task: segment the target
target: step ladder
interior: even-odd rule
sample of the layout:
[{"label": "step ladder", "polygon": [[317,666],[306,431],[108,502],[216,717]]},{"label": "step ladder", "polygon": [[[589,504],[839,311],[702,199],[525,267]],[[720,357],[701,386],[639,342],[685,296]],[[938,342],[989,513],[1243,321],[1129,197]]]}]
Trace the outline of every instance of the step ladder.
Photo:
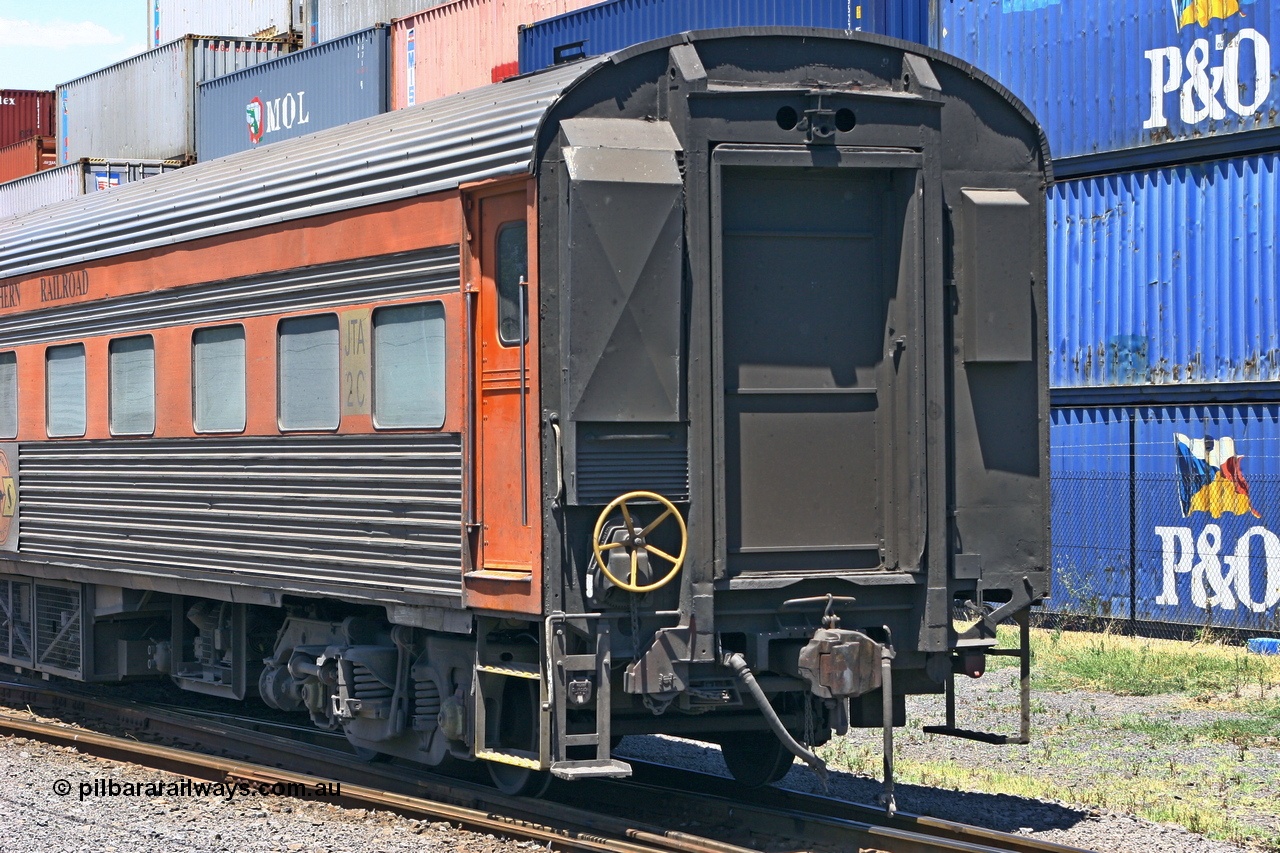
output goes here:
[{"label": "step ladder", "polygon": [[[547,638],[551,668],[550,677],[555,732],[554,753],[550,768],[552,774],[560,779],[617,778],[631,775],[630,764],[611,758],[611,658],[610,625],[606,619],[595,619],[595,653],[571,654],[567,650],[571,635],[567,616],[555,615],[547,619]],[[568,734],[568,718],[571,710],[584,710],[594,704],[594,731]],[[594,758],[568,758],[571,747],[594,747]]]}]

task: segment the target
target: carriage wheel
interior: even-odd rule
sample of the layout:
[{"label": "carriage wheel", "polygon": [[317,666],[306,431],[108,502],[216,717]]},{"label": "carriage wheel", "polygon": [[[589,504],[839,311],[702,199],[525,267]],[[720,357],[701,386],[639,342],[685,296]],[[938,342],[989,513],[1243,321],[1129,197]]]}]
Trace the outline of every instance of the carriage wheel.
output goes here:
[{"label": "carriage wheel", "polygon": [[721,743],[722,758],[735,781],[745,787],[754,788],[780,781],[792,767],[794,757],[771,731],[734,732]]}]

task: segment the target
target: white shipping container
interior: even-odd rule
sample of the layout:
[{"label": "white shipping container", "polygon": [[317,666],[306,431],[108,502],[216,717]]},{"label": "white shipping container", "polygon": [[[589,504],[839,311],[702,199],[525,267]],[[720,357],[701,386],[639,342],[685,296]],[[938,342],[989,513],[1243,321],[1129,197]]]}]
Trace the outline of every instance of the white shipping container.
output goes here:
[{"label": "white shipping container", "polygon": [[388,23],[396,18],[403,17],[439,5],[448,0],[301,0],[304,23],[304,44],[311,45],[334,39],[353,32],[371,27],[378,23]]},{"label": "white shipping container", "polygon": [[181,161],[146,160],[120,161],[97,158],[86,158],[79,161],[23,177],[0,185],[0,217],[19,216],[51,204],[95,192],[103,191],[181,167]]},{"label": "white shipping container", "polygon": [[233,35],[243,37],[260,37],[283,36],[292,31],[300,31],[302,27],[301,6],[310,0],[178,0],[152,0],[150,14],[151,47],[155,47],[179,38],[189,33]]},{"label": "white shipping container", "polygon": [[59,163],[64,164],[87,157],[102,156],[125,159],[195,159],[195,105],[198,83],[275,58],[288,51],[288,40],[187,36],[56,87],[55,122],[57,130]]}]

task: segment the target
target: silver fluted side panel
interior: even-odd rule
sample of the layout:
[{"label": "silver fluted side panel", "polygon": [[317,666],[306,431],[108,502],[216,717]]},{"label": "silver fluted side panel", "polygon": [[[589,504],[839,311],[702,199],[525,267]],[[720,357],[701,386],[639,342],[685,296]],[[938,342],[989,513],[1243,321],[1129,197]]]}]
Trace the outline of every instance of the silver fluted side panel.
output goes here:
[{"label": "silver fluted side panel", "polygon": [[0,278],[277,223],[371,205],[453,188],[462,183],[529,171],[535,135],[545,112],[568,86],[594,66],[591,60],[483,88],[313,134],[199,164],[95,196],[73,199],[0,223]]},{"label": "silver fluted side panel", "polygon": [[233,573],[241,579],[288,587],[291,582],[338,583],[353,590],[398,589],[442,595],[461,594],[461,440],[457,433],[427,435],[29,443],[20,446],[21,555],[138,565],[140,569]]},{"label": "silver fluted side panel", "polygon": [[460,286],[460,249],[456,244],[407,253],[296,269],[284,272],[74,304],[22,314],[0,316],[0,338],[6,347],[191,324],[238,320],[248,317],[457,292]]}]

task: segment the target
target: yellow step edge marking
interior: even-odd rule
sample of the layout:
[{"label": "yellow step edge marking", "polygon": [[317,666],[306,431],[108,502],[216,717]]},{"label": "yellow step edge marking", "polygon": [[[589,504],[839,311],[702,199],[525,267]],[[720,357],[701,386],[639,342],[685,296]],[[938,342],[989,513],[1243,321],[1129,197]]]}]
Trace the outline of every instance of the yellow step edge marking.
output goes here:
[{"label": "yellow step edge marking", "polygon": [[541,770],[542,766],[539,760],[511,754],[492,751],[476,752],[477,759],[500,763],[535,770]]},{"label": "yellow step edge marking", "polygon": [[476,672],[491,673],[511,677],[527,678],[533,680],[541,680],[541,673],[537,670],[528,670],[489,665],[476,665]]}]

